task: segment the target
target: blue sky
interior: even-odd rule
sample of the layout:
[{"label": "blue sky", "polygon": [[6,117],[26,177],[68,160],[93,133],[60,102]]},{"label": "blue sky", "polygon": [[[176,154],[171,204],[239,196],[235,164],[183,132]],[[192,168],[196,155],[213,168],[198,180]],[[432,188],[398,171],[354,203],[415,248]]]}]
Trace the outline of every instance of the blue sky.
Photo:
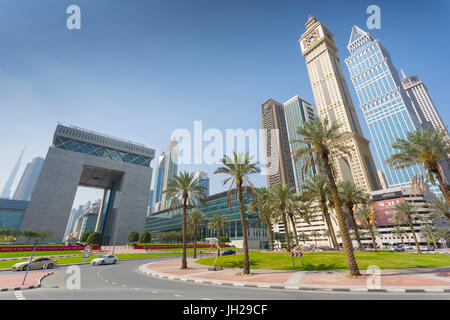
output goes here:
[{"label": "blue sky", "polygon": [[[343,60],[348,56],[347,45],[352,26],[357,25],[366,30],[366,8],[373,3],[381,7],[381,29],[369,31],[390,51],[396,69],[402,68],[410,75],[418,75],[425,83],[444,121],[448,123],[450,112],[447,106],[450,96],[448,88],[449,52],[449,1],[425,1],[279,1],[191,0],[187,1],[107,0],[72,1],[59,0],[21,1],[5,0],[0,3],[0,131],[0,188],[2,188],[22,148],[27,147],[16,184],[26,163],[36,156],[46,156],[57,123],[71,124],[141,143],[155,149],[157,156],[167,147],[172,131],[178,128],[193,129],[194,120],[202,120],[204,129],[260,128],[260,104],[270,97],[283,103],[296,94],[314,102],[305,64],[298,43],[309,11],[334,33],[344,71],[349,75]],[[82,14],[82,30],[66,29],[66,8],[73,4],[80,5]],[[211,193],[222,191],[222,176],[211,174],[216,167],[182,166],[182,170],[206,170],[211,176]],[[349,77],[347,81],[366,137],[370,137]],[[77,197],[76,204],[97,196],[87,192]],[[254,176],[255,185],[265,185],[265,176]]]}]

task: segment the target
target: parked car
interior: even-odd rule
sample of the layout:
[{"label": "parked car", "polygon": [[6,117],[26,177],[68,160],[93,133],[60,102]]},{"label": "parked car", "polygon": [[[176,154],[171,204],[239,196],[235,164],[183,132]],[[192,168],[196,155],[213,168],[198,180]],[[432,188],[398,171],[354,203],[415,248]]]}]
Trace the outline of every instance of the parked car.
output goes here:
[{"label": "parked car", "polygon": [[117,263],[119,259],[116,256],[112,255],[104,255],[94,259],[91,261],[91,265],[95,266],[96,265],[100,265],[113,264]]},{"label": "parked car", "polygon": [[421,251],[434,251],[434,246],[430,245],[424,246],[425,245],[421,246],[420,247]]},{"label": "parked car", "polygon": [[235,251],[231,250],[227,250],[222,253],[223,256],[230,255],[235,255],[236,253]]},{"label": "parked car", "polygon": [[394,252],[404,252],[405,250],[404,246],[400,245],[393,245],[395,246],[391,246],[389,249],[389,251]]},{"label": "parked car", "polygon": [[29,264],[29,270],[46,269],[50,269],[57,266],[58,261],[56,259],[52,259],[47,257],[40,257],[33,259],[30,263],[30,260],[22,262],[16,263],[12,268],[12,270],[19,271],[26,271]]}]

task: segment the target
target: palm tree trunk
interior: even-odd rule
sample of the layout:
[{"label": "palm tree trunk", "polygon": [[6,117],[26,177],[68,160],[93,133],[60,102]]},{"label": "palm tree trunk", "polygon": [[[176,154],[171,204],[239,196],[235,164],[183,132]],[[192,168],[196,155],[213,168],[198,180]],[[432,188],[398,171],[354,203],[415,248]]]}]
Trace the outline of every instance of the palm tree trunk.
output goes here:
[{"label": "palm tree trunk", "polygon": [[248,250],[247,230],[246,225],[244,206],[243,200],[242,187],[242,182],[238,182],[240,183],[237,183],[237,189],[239,200],[239,204],[241,216],[241,223],[243,238],[244,259],[243,268],[243,273],[247,275],[250,274],[250,266]]},{"label": "palm tree trunk", "polygon": [[194,255],[193,253],[194,260],[196,257],[196,250],[197,234],[197,225],[194,225]]},{"label": "palm tree trunk", "polygon": [[182,264],[181,269],[187,269],[187,259],[186,254],[187,256],[186,247],[186,212],[187,196],[183,196],[183,214],[182,231],[183,251],[182,260]]},{"label": "palm tree trunk", "polygon": [[296,244],[298,248],[299,246],[299,244],[297,231],[294,217],[292,213],[290,211],[289,215],[291,222],[293,226],[293,228]]},{"label": "palm tree trunk", "polygon": [[220,242],[221,234],[221,229],[219,225],[218,227],[218,247],[219,247],[218,249],[217,256],[220,256],[221,255],[220,250],[220,244],[221,240]]},{"label": "palm tree trunk", "polygon": [[339,251],[340,248],[339,247],[336,236],[334,230],[334,228],[332,224],[330,215],[328,211],[328,208],[326,204],[326,199],[323,197],[321,197],[320,203],[322,211],[322,212],[326,222],[329,232],[333,246],[335,250]]},{"label": "palm tree trunk", "polygon": [[409,216],[408,221],[415,243],[417,248],[417,252],[420,253],[421,253],[420,246],[417,240],[416,234],[413,226],[412,220]]},{"label": "palm tree trunk", "polygon": [[284,209],[281,209],[282,216],[283,222],[285,228],[285,232],[286,248],[289,253],[291,250],[289,236],[289,232],[288,225],[285,212],[284,213]]},{"label": "palm tree trunk", "polygon": [[322,153],[322,158],[329,180],[330,187],[335,208],[339,226],[344,248],[346,255],[350,276],[360,276],[358,265],[354,256],[353,247],[346,223],[346,220],[342,208],[341,202],[339,196],[338,190],[333,176],[331,166],[329,162],[329,158],[326,153]]},{"label": "palm tree trunk", "polygon": [[[450,206],[450,192],[449,188],[445,182],[445,181],[440,171],[436,168],[437,169],[430,170],[435,176],[437,179],[439,183],[439,187],[444,196],[445,199],[448,205],[449,204]],[[448,219],[450,219],[450,215],[447,211],[445,214]]]},{"label": "palm tree trunk", "polygon": [[274,249],[274,243],[272,229],[272,225],[269,219],[267,219],[266,223],[270,246],[270,251],[273,251]]},{"label": "palm tree trunk", "polygon": [[354,216],[353,210],[353,206],[349,206],[348,208],[350,217],[351,217],[352,225],[355,233],[355,237],[357,241],[359,248],[359,250],[363,251],[364,250],[362,245],[358,228],[355,217]]},{"label": "palm tree trunk", "polygon": [[369,227],[369,231],[371,236],[372,242],[373,248],[374,246],[374,251],[377,251],[377,248],[374,235],[372,228],[372,224],[371,226],[370,221],[369,219],[365,219],[367,220],[367,223]]}]

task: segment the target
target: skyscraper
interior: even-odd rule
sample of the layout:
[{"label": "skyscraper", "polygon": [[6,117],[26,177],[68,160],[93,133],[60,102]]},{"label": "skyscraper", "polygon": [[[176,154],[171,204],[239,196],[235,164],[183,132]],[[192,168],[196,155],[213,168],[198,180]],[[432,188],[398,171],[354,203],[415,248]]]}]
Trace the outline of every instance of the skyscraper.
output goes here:
[{"label": "skyscraper", "polygon": [[210,181],[208,176],[206,172],[200,171],[198,171],[194,173],[194,178],[198,178],[200,182],[200,183],[205,189],[205,196],[209,196],[209,191]]},{"label": "skyscraper", "polygon": [[11,188],[13,184],[19,168],[21,163],[22,158],[25,150],[25,148],[24,148],[21,153],[14,167],[9,176],[7,181],[4,186],[1,195],[0,193],[0,198],[9,198],[9,197],[11,193]]},{"label": "skyscraper", "polygon": [[[421,172],[421,166],[413,166],[398,170],[386,164],[386,160],[394,153],[392,143],[398,138],[407,138],[407,132],[419,130],[426,121],[421,110],[414,108],[403,87],[397,72],[392,63],[389,53],[381,44],[379,40],[374,40],[370,34],[355,26],[352,30],[348,46],[350,54],[346,61],[360,104],[368,125],[373,142],[387,180],[389,188],[408,186],[415,174]],[[439,192],[438,186],[430,188],[434,192]]]},{"label": "skyscraper", "polygon": [[[168,186],[169,181],[178,173],[178,143],[174,137],[169,144],[166,153],[165,161],[164,176],[162,187],[162,191],[166,190]],[[162,193],[161,201],[161,205],[160,209],[163,210],[167,208],[170,204],[170,199],[168,199],[166,193]]]},{"label": "skyscraper", "polygon": [[403,70],[402,71],[403,78],[401,82],[408,96],[411,100],[414,108],[420,110],[423,114],[426,120],[430,122],[435,130],[446,130],[445,125],[440,116],[430,96],[429,97],[428,89],[423,82],[419,80],[418,76],[411,76],[407,77]]},{"label": "skyscraper", "polygon": [[[317,116],[314,106],[310,103],[298,96],[296,96],[284,103],[284,112],[289,142],[301,139],[304,137],[297,135],[297,128],[303,126],[303,122],[312,122]],[[296,191],[301,193],[302,189],[303,179],[303,174],[302,170],[304,165],[304,159],[295,162],[291,156],[295,181]],[[291,154],[296,149],[306,146],[299,143],[289,143]]]},{"label": "skyscraper", "polygon": [[380,184],[370,149],[368,140],[364,137],[344,76],[337,53],[338,49],[335,43],[333,34],[321,23],[310,15],[306,24],[306,31],[299,40],[302,53],[305,58],[308,71],[319,116],[322,120],[328,118],[330,124],[337,121],[340,125],[341,131],[350,133],[346,139],[341,143],[351,148],[351,157],[340,154],[332,154],[332,162],[336,177],[338,181],[348,180],[367,191],[372,191],[380,188]]},{"label": "skyscraper", "polygon": [[154,206],[159,203],[161,202],[162,196],[164,177],[166,159],[166,155],[164,151],[158,158],[155,171],[156,173],[155,180],[153,204]]},{"label": "skyscraper", "polygon": [[15,200],[20,200],[29,201],[42,168],[44,161],[44,159],[40,157],[36,157],[29,163],[27,165],[23,173],[20,181],[15,191],[13,198]]},{"label": "skyscraper", "polygon": [[292,187],[295,187],[295,181],[291,158],[288,135],[283,105],[272,99],[269,99],[262,104],[262,111],[261,115],[262,127],[265,131],[264,143],[267,173],[267,186],[270,187],[278,183],[286,184]]}]

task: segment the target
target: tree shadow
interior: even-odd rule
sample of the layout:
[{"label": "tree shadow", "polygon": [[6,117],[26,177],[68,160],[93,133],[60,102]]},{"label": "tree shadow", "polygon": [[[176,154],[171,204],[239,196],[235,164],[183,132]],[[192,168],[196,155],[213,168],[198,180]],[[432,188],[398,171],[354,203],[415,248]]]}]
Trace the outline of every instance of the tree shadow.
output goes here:
[{"label": "tree shadow", "polygon": [[305,263],[304,268],[300,268],[307,271],[320,271],[335,270],[337,265],[334,263],[332,264],[318,264],[320,265],[306,264]]}]

